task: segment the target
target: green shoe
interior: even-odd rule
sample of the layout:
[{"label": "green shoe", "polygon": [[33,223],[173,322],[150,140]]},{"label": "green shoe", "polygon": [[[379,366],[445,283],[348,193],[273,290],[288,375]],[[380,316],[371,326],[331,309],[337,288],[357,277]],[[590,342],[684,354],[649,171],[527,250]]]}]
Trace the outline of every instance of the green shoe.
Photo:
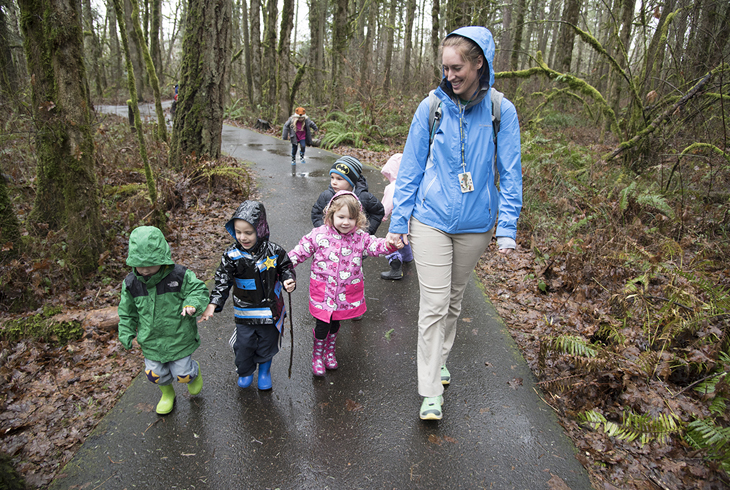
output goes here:
[{"label": "green shoe", "polygon": [[202,375],[199,364],[198,362],[198,374],[196,378],[191,382],[187,384],[188,391],[192,396],[197,395],[201,392],[203,384],[203,380]]},{"label": "green shoe", "polygon": [[441,406],[443,402],[443,396],[438,396],[436,397],[425,397],[421,406],[420,413],[420,419],[425,420],[442,420],[442,413]]},{"label": "green shoe", "polygon": [[175,393],[173,385],[167,385],[163,386],[158,386],[162,392],[162,396],[156,408],[156,413],[160,415],[164,415],[168,414],[173,410],[175,401]]},{"label": "green shoe", "polygon": [[449,385],[451,379],[450,374],[448,370],[444,364],[440,369],[441,383],[443,385]]}]

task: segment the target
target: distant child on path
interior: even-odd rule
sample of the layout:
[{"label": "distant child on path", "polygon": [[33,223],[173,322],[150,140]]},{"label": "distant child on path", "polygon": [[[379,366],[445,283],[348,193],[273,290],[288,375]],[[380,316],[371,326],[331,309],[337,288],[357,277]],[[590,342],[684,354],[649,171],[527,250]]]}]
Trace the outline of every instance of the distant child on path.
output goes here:
[{"label": "distant child on path", "polygon": [[292,165],[296,165],[296,158],[297,148],[300,147],[300,163],[305,165],[305,152],[306,146],[312,146],[312,131],[317,131],[318,129],[315,123],[306,115],[304,107],[297,107],[294,114],[284,123],[282,139],[290,139],[292,146]]},{"label": "distant child on path", "polygon": [[295,276],[292,264],[285,250],[274,242],[269,241],[269,230],[264,205],[257,201],[244,201],[224,226],[235,241],[224,253],[215,275],[215,285],[210,294],[209,303],[200,320],[205,322],[216,312],[221,311],[228,297],[230,289],[233,288],[235,328],[229,342],[234,352],[238,378],[237,385],[242,388],[248,388],[253,380],[253,374],[258,363],[258,390],[268,390],[272,388],[270,369],[273,356],[279,351],[279,342],[286,313],[281,289],[291,292],[295,289]]},{"label": "distant child on path", "polygon": [[[399,169],[402,156],[402,153],[396,153],[390,157],[380,172],[390,183],[385,187],[382,202],[384,209],[384,214],[383,221],[387,221],[393,210],[393,196],[395,188],[395,184]],[[402,264],[405,262],[411,262],[413,259],[410,243],[404,246],[401,250],[398,250],[387,256],[391,269],[381,273],[381,279],[399,280],[403,278]]]},{"label": "distant child on path", "polygon": [[362,173],[362,164],[357,158],[350,156],[343,156],[334,163],[329,172],[330,176],[330,185],[327,190],[323,191],[314,205],[311,212],[311,219],[314,226],[318,227],[324,225],[324,209],[338,191],[350,191],[354,193],[360,202],[366,215],[368,224],[367,229],[367,234],[374,235],[383,219],[384,211],[383,206],[377,198],[369,192],[367,182]]},{"label": "distant child on path", "polygon": [[199,363],[190,357],[200,344],[195,316],[208,302],[208,290],[204,282],[198,279],[193,272],[173,262],[169,246],[160,230],[152,226],[140,226],[130,233],[128,256],[125,263],[134,269],[124,279],[118,311],[120,320],[118,328],[120,341],[127,350],[132,347],[132,340],[136,337],[145,358],[145,372],[149,380],[159,386],[162,395],[155,411],[162,416],[169,413],[174,409],[175,391],[171,383],[175,380],[186,384],[190,395],[199,395],[203,384]]},{"label": "distant child on path", "polygon": [[395,250],[383,240],[365,232],[366,217],[355,194],[349,191],[338,191],[325,209],[324,225],[315,228],[301,239],[296,247],[288,253],[294,267],[312,256],[310,280],[310,298],[309,309],[316,321],[313,331],[313,346],[312,369],[315,376],[323,376],[327,369],[333,370],[339,368],[334,351],[341,320],[353,319],[366,313],[362,267],[363,254],[374,256],[385,255]]}]

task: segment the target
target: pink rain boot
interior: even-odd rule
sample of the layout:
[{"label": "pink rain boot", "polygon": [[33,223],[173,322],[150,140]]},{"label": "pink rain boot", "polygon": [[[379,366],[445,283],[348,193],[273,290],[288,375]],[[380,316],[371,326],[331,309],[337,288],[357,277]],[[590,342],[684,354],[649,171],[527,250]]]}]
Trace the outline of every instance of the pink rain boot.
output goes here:
[{"label": "pink rain boot", "polygon": [[326,371],[323,360],[324,351],[326,339],[317,339],[314,333],[314,328],[313,331],[313,349],[312,366],[313,374],[316,376],[324,376]]},{"label": "pink rain boot", "polygon": [[335,347],[337,335],[338,332],[334,333],[328,333],[326,340],[324,352],[324,362],[326,369],[330,370],[334,370],[338,368],[338,363],[335,357]]}]

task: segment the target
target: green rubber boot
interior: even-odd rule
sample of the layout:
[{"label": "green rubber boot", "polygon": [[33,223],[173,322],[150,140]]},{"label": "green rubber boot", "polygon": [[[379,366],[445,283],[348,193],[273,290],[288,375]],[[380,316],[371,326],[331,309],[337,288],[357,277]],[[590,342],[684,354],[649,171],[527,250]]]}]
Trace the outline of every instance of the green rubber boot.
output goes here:
[{"label": "green rubber boot", "polygon": [[163,386],[158,386],[162,392],[162,396],[156,408],[156,413],[160,415],[164,415],[168,414],[173,410],[175,401],[175,393],[173,385],[167,385]]},{"label": "green rubber boot", "polygon": [[199,362],[198,365],[198,375],[194,380],[187,384],[188,391],[192,395],[198,395],[201,391],[203,386],[203,382],[202,373],[200,369]]}]

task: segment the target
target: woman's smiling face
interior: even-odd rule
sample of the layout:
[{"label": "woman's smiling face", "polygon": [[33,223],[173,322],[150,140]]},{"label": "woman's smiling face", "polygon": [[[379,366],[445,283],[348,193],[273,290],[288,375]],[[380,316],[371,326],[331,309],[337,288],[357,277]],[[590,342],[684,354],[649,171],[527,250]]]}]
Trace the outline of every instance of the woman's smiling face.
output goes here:
[{"label": "woman's smiling face", "polygon": [[457,47],[449,46],[444,46],[442,53],[442,63],[444,75],[451,84],[454,93],[463,99],[468,100],[474,97],[480,85],[479,78],[479,72],[484,62],[483,57],[479,57],[478,63],[472,64],[464,60],[460,51]]}]

